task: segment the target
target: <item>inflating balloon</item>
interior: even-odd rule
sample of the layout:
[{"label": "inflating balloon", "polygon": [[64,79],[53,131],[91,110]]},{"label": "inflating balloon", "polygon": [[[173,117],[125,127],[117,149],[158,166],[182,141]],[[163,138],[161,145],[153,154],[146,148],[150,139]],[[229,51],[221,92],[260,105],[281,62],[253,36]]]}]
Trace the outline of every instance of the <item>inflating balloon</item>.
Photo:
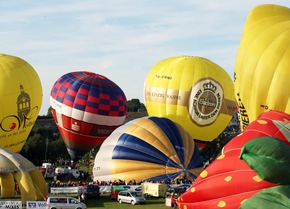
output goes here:
[{"label": "inflating balloon", "polygon": [[17,57],[4,54],[0,54],[0,126],[0,147],[7,149],[14,152],[20,152],[38,116],[42,102],[42,88],[40,80],[37,73],[31,65],[22,59]]},{"label": "inflating balloon", "polygon": [[235,111],[236,105],[234,94],[233,82],[227,72],[218,65],[207,59],[199,57],[187,56],[178,56],[162,60],[154,65],[149,72],[145,82],[144,93],[147,111],[150,116],[166,117],[181,125],[196,141],[200,140],[204,142],[208,142],[214,140],[226,127],[229,123]]},{"label": "inflating balloon", "polygon": [[134,180],[139,181],[169,182],[172,180],[181,178],[189,180],[194,180],[199,173],[203,170],[203,161],[198,148],[195,144],[192,138],[181,126],[166,118],[150,117],[145,117],[133,120],[117,128],[105,141],[101,146],[96,156],[93,171],[94,181],[113,181],[117,180],[128,181]]},{"label": "inflating balloon", "polygon": [[268,4],[258,6],[252,9],[248,16],[245,24],[241,41],[236,59],[235,72],[235,78],[234,83],[236,99],[238,103],[241,126],[242,131],[250,122],[255,120],[263,112],[271,110],[275,110],[290,113],[290,90],[289,86],[290,72],[290,52],[289,48],[290,44],[290,9],[282,6]]},{"label": "inflating balloon", "polygon": [[111,133],[114,130],[124,122],[127,112],[127,101],[124,93],[119,86],[104,76],[90,72],[81,71],[79,72],[71,72],[64,75],[57,80],[53,86],[51,91],[50,102],[52,114],[67,148],[68,152],[73,160],[77,159],[89,151],[102,143]]},{"label": "inflating balloon", "polygon": [[48,194],[47,184],[43,176],[39,170],[34,166],[32,162],[25,158],[21,155],[2,148],[0,148],[0,179],[1,197],[6,199],[15,197],[15,184],[16,182],[19,186],[21,197],[21,199],[24,204],[28,201],[43,200]]},{"label": "inflating balloon", "polygon": [[290,170],[289,166],[290,162],[290,115],[282,112],[274,111],[269,111],[264,113],[254,121],[248,125],[242,133],[234,138],[225,146],[221,155],[216,159],[203,171],[192,185],[191,188],[178,199],[179,208],[186,209],[238,208],[287,208],[290,204]]}]

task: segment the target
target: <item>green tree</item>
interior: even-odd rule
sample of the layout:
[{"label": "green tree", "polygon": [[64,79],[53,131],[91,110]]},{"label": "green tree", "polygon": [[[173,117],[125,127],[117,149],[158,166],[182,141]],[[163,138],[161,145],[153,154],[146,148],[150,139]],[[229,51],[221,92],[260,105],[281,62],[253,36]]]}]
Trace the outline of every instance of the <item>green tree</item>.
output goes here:
[{"label": "green tree", "polygon": [[132,99],[127,101],[128,105],[128,112],[141,112],[146,111],[146,108],[144,104],[139,101],[141,100],[137,99]]},{"label": "green tree", "polygon": [[40,165],[45,161],[49,161],[53,162],[59,158],[70,159],[64,143],[63,140],[59,134],[53,133],[52,129],[53,131],[52,125],[43,126],[39,125],[34,125],[34,126],[27,140],[20,153],[22,155],[32,162],[35,165]]},{"label": "green tree", "polygon": [[52,117],[51,108],[49,107],[47,111],[47,115],[45,116],[49,117]]}]

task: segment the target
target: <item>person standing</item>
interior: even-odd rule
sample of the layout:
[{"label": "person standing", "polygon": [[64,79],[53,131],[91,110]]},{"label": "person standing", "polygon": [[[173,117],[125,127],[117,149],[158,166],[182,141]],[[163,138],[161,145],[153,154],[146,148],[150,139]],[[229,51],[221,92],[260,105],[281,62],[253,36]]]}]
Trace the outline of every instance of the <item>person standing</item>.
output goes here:
[{"label": "person standing", "polygon": [[81,196],[81,202],[86,203],[86,197],[85,193],[82,193]]}]

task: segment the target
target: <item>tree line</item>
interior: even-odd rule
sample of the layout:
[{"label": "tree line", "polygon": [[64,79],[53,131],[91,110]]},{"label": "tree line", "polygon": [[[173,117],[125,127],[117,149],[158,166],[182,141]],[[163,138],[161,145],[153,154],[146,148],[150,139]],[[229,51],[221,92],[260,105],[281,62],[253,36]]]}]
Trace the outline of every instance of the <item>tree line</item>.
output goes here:
[{"label": "tree line", "polygon": [[[28,137],[28,138],[21,151],[20,154],[30,160],[34,165],[38,166],[45,162],[55,162],[61,159],[65,160],[70,161],[70,157],[68,153],[62,138],[54,121],[51,114],[49,109],[46,116],[39,116],[37,120]],[[220,153],[223,146],[230,140],[235,136],[223,133],[205,147],[200,150],[201,154],[205,161],[211,161],[217,157]],[[133,99],[128,101],[128,113],[126,117],[125,123],[136,118],[140,118],[148,115],[145,106],[137,99]],[[90,152],[83,156],[82,160],[94,158],[97,152],[99,147],[97,147]]]}]

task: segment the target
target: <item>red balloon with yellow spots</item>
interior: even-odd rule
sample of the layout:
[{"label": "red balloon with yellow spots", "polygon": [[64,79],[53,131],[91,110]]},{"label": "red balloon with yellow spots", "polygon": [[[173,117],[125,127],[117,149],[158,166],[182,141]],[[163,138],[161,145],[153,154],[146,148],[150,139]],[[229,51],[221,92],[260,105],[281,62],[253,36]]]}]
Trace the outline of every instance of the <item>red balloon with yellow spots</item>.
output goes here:
[{"label": "red balloon with yellow spots", "polygon": [[[205,169],[199,176],[188,191],[179,197],[177,204],[180,209],[206,209],[223,208],[227,209],[248,208],[243,205],[256,195],[260,200],[267,197],[260,198],[258,195],[266,195],[260,192],[265,190],[270,192],[269,197],[274,197],[270,190],[265,189],[281,188],[286,185],[289,193],[290,179],[283,179],[283,176],[289,176],[290,172],[289,166],[290,158],[290,115],[282,112],[274,111],[270,111],[261,114],[259,118],[251,123],[242,133],[231,140],[224,148],[222,154]],[[261,201],[261,203],[255,199],[256,204],[272,204],[271,200],[267,201]],[[269,144],[273,141],[275,145]],[[280,172],[273,172],[274,169]],[[275,203],[275,198],[272,199]],[[279,149],[275,146],[279,146]]]}]

